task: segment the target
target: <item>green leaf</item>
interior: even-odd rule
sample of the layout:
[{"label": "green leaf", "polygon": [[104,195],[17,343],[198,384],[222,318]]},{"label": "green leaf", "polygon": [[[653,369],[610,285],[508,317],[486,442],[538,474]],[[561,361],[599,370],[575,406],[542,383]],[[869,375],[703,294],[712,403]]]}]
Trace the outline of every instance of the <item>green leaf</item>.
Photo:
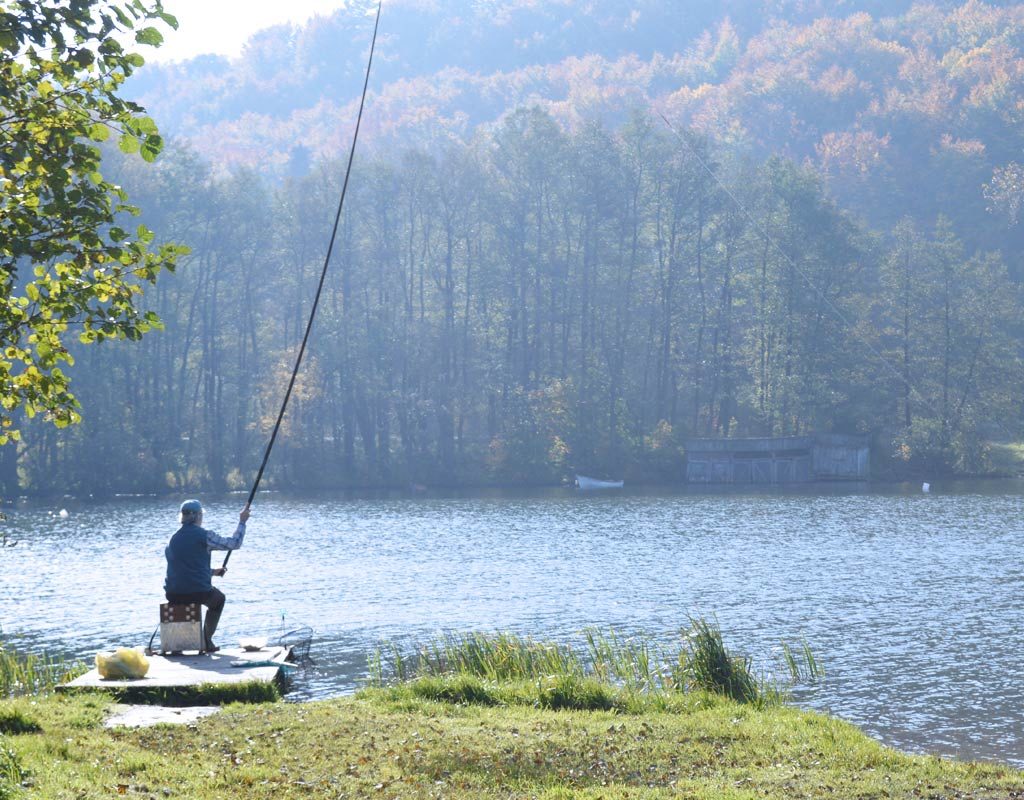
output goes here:
[{"label": "green leaf", "polygon": [[179,22],[175,16],[161,10],[157,12],[157,16],[164,22],[174,30],[178,30],[179,26]]},{"label": "green leaf", "polygon": [[136,32],[135,38],[138,43],[156,47],[159,47],[163,42],[163,36],[155,27],[149,27],[143,28]]},{"label": "green leaf", "polygon": [[141,145],[140,153],[143,159],[147,162],[154,162],[163,148],[163,138],[156,134],[147,136]]},{"label": "green leaf", "polygon": [[73,58],[74,62],[80,70],[84,70],[90,67],[95,61],[95,56],[89,49],[82,48],[76,52]]},{"label": "green leaf", "polygon": [[101,142],[106,141],[110,135],[110,129],[107,124],[101,123],[96,123],[89,128],[89,138],[94,141]]},{"label": "green leaf", "polygon": [[137,153],[140,148],[140,143],[137,137],[129,133],[125,133],[120,137],[119,144],[119,148],[123,153],[130,154]]},{"label": "green leaf", "polygon": [[158,129],[154,120],[147,116],[134,117],[134,133],[149,135],[158,133]]}]

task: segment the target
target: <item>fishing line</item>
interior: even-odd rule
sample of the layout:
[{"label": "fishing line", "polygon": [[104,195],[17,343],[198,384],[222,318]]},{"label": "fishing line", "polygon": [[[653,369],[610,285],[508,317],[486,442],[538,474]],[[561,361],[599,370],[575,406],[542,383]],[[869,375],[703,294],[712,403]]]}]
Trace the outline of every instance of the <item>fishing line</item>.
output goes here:
[{"label": "fishing line", "polygon": [[[379,0],[359,108],[342,188],[332,230],[317,289],[305,330],[283,401],[278,414],[260,466],[246,503],[246,507],[250,506],[256,494],[281,426],[297,377],[308,342],[325,283],[329,264],[339,227],[350,177],[366,99],[377,37],[382,4],[382,0]],[[233,551],[228,550],[221,569],[226,567]]]}]

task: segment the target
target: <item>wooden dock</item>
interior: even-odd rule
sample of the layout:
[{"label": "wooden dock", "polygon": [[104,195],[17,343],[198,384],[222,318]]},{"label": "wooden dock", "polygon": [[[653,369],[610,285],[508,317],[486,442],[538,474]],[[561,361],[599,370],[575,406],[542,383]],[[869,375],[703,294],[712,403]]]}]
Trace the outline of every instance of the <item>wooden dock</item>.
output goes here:
[{"label": "wooden dock", "polygon": [[[225,648],[212,655],[148,656],[150,667],[145,678],[130,680],[103,680],[95,668],[60,688],[67,690],[86,689],[133,690],[189,688],[205,685],[227,685],[253,682],[271,684],[280,679],[291,654],[291,647],[269,646],[257,651],[247,651],[240,648]],[[240,666],[237,662],[250,662],[253,666]]]}]

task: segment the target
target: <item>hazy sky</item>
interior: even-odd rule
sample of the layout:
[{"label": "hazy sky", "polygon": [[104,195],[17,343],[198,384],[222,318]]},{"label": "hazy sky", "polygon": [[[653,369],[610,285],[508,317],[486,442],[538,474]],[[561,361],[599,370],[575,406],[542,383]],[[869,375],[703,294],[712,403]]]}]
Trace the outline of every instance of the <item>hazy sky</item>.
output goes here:
[{"label": "hazy sky", "polygon": [[231,56],[238,55],[246,39],[257,30],[281,23],[302,23],[315,14],[326,14],[346,5],[346,0],[164,0],[164,9],[178,18],[179,26],[177,31],[161,28],[165,36],[165,43],[158,49],[144,47],[139,50],[150,62],[184,59],[204,53],[214,53]]}]

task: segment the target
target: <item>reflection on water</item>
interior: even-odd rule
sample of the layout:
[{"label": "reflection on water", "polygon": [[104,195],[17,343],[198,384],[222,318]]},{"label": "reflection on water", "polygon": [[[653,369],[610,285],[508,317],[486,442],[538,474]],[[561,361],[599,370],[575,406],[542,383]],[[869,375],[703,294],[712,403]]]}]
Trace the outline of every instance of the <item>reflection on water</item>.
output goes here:
[{"label": "reflection on water", "polygon": [[[297,697],[325,697],[352,690],[366,671],[367,659],[380,640],[421,641],[443,631],[508,630],[537,637],[579,642],[582,628],[593,625],[656,635],[669,644],[690,615],[716,616],[731,646],[768,661],[781,642],[806,640],[829,672],[824,686],[800,692],[800,704],[833,712],[895,747],[1024,764],[1024,708],[1018,683],[1024,643],[1019,617],[1022,576],[1021,484],[998,484],[919,491],[842,494],[621,494],[588,497],[570,492],[361,499],[296,499],[264,494],[257,504],[244,550],[232,557],[228,576],[218,583],[229,597],[218,640],[310,623],[316,631],[313,654],[318,666],[297,681]],[[0,550],[0,624],[26,648],[46,648],[89,657],[99,648],[145,643],[157,622],[166,541],[176,527],[176,501],[134,498],[102,503],[64,502],[70,517],[55,516],[61,505],[11,509],[4,529],[17,546]],[[229,533],[242,500],[208,503],[207,524]]]}]

